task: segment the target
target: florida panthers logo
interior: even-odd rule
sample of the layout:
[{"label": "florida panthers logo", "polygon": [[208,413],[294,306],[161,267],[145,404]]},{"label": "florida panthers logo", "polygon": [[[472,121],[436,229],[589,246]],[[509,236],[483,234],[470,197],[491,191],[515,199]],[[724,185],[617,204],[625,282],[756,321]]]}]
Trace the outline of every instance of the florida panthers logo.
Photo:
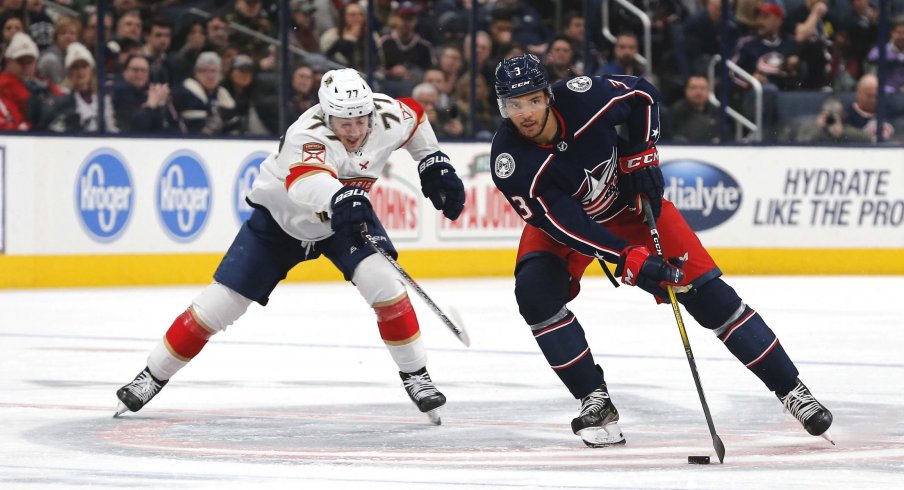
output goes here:
[{"label": "florida panthers logo", "polygon": [[510,177],[514,172],[515,166],[515,162],[512,156],[507,153],[498,154],[494,164],[494,173],[498,178],[503,179]]},{"label": "florida panthers logo", "polygon": [[580,93],[585,92],[591,88],[592,82],[592,78],[585,76],[581,76],[568,81],[565,85],[572,91]]}]

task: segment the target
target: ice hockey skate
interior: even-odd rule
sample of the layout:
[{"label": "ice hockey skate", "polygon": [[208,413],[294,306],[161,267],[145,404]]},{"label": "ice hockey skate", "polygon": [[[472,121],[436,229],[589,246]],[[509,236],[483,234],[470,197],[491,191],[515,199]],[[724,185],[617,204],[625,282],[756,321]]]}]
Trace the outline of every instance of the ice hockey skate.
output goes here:
[{"label": "ice hockey skate", "polygon": [[833,421],[833,417],[830,411],[814,398],[809,389],[797,378],[795,387],[784,396],[779,396],[786,411],[792,414],[803,426],[808,433],[815,436],[821,436],[833,444],[835,444],[829,429]]},{"label": "ice hockey skate", "polygon": [[117,390],[116,395],[120,399],[113,417],[118,417],[127,411],[137,412],[153,398],[167,384],[168,380],[159,380],[152,375],[147,367],[138,374],[134,380]]},{"label": "ice hockey skate", "polygon": [[409,373],[399,372],[403,386],[411,399],[421,412],[425,413],[433,424],[437,425],[441,425],[441,421],[439,408],[446,403],[446,399],[444,395],[436,389],[425,367],[413,373]]},{"label": "ice hockey skate", "polygon": [[596,448],[624,444],[626,441],[618,424],[619,416],[618,412],[612,403],[608,393],[606,383],[604,382],[595,390],[581,400],[581,409],[578,417],[574,418],[571,423],[573,432],[580,437],[587,446]]}]

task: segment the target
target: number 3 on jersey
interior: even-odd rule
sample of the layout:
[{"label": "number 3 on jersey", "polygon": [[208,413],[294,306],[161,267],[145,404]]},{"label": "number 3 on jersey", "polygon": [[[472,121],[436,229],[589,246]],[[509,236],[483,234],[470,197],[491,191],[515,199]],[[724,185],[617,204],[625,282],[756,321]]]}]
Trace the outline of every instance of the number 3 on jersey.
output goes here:
[{"label": "number 3 on jersey", "polygon": [[529,208],[525,199],[516,195],[510,196],[510,197],[510,198],[515,207],[517,212],[521,215],[522,219],[526,221],[533,217],[534,213]]}]

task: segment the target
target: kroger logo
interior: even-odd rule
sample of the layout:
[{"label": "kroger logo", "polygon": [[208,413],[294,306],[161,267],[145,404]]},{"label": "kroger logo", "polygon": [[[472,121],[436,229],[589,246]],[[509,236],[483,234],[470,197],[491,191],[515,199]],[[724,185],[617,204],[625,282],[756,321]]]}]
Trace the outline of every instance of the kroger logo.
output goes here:
[{"label": "kroger logo", "polygon": [[83,227],[94,240],[101,242],[109,242],[117,239],[125,228],[132,214],[134,198],[134,190],[131,177],[124,163],[125,159],[117,151],[107,148],[103,148],[95,151],[86,158],[79,171],[75,190],[76,208],[79,212]]},{"label": "kroger logo", "polygon": [[716,166],[697,160],[682,159],[664,162],[661,166],[665,179],[665,190],[664,197],[675,204],[691,227],[697,231],[707,230],[723,223],[735,214],[741,203],[743,191],[733,177]]},{"label": "kroger logo", "polygon": [[235,182],[233,194],[233,205],[239,222],[242,223],[248,219],[251,215],[253,208],[246,203],[245,198],[249,193],[254,182],[260,172],[260,166],[262,162],[269,155],[264,152],[255,152],[246,158],[240,168]]},{"label": "kroger logo", "polygon": [[170,155],[166,160],[162,171],[158,178],[156,197],[158,212],[166,232],[177,241],[190,241],[195,239],[206,223],[210,213],[212,198],[212,191],[208,175],[199,156],[191,151],[183,150]]}]

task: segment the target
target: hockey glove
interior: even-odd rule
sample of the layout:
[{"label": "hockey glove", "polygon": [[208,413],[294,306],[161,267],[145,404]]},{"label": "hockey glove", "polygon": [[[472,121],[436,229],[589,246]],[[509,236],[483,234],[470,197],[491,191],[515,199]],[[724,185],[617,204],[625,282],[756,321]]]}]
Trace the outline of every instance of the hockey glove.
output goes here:
[{"label": "hockey glove", "polygon": [[441,151],[437,151],[424,158],[420,163],[418,167],[423,195],[428,198],[436,210],[441,210],[446,217],[451,220],[457,219],[463,210],[465,201],[465,194],[463,184],[450,163],[450,158]]},{"label": "hockey glove", "polygon": [[330,223],[333,231],[352,244],[363,245],[363,239],[361,235],[361,223],[365,224],[369,233],[382,235],[385,233],[379,223],[365,190],[349,185],[343,187],[333,195],[331,203],[331,212]]},{"label": "hockey glove", "polygon": [[644,196],[648,199],[655,218],[658,218],[661,212],[662,200],[664,189],[664,178],[660,168],[658,152],[654,145],[644,151],[636,154],[618,158],[619,168],[619,175],[618,184],[620,194],[624,195],[628,200],[629,209],[638,214],[642,213],[641,201]]},{"label": "hockey glove", "polygon": [[663,286],[670,285],[678,285],[684,278],[684,273],[680,268],[683,262],[676,262],[680,266],[676,267],[667,263],[658,256],[651,253],[645,246],[629,246],[622,251],[614,274],[620,277],[623,283],[633,286],[637,286],[653,295],[662,296],[666,294]]}]

